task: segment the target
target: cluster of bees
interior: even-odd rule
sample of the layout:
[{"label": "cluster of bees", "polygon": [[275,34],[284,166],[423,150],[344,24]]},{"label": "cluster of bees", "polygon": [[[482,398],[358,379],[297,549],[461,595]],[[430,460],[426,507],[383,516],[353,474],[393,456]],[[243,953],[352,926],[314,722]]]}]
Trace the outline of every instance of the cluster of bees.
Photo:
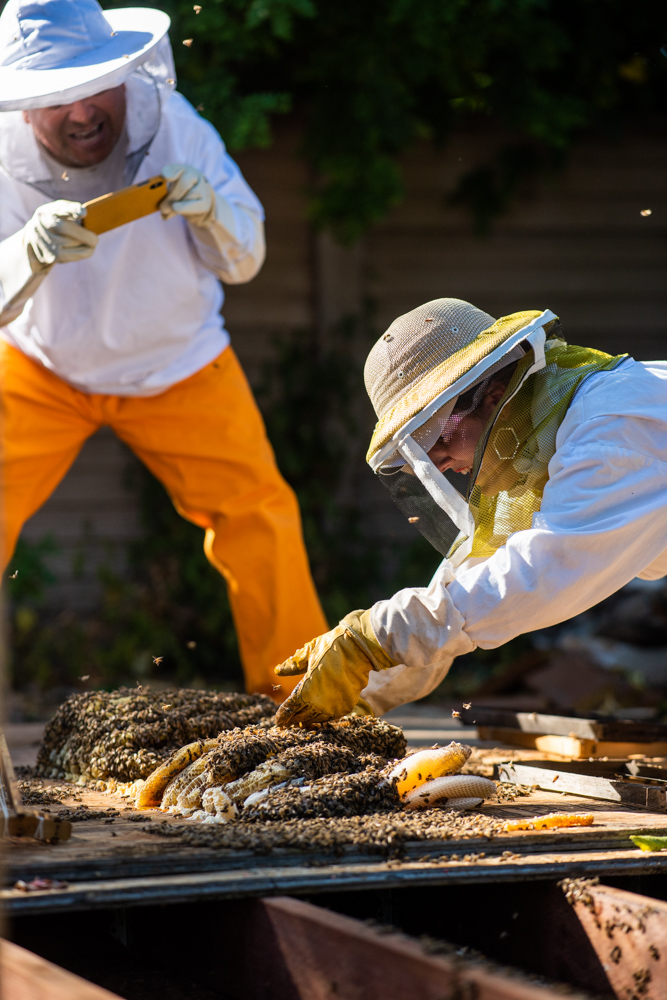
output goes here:
[{"label": "cluster of bees", "polygon": [[131,796],[139,808],[155,808],[206,824],[226,824],[233,820],[257,824],[388,815],[406,809],[422,810],[442,800],[471,809],[495,792],[495,784],[482,776],[459,773],[471,754],[470,748],[456,743],[406,756],[406,741],[402,730],[376,718],[352,716],[309,728],[279,728],[272,724],[276,705],[264,695],[226,694],[194,690],[154,690],[140,688],[72,695],[59,709],[47,727],[38,757],[37,772],[44,777],[60,778]]},{"label": "cluster of bees", "polygon": [[[303,854],[343,855],[348,852],[381,855],[386,857],[403,858],[408,851],[416,860],[424,850],[429,851],[446,841],[477,840],[490,841],[503,832],[505,821],[481,812],[462,812],[451,809],[406,810],[395,805],[393,809],[384,812],[368,811],[362,815],[290,819],[260,818],[246,821],[243,810],[235,822],[210,824],[198,822],[152,822],[144,827],[145,832],[163,838],[176,838],[181,845],[199,849],[206,848],[218,851],[246,851],[261,855],[287,850]],[[421,860],[434,861],[435,855],[429,854]],[[281,790],[275,795],[283,797]]]},{"label": "cluster of bees", "polygon": [[217,740],[197,743],[184,748],[152,773],[145,782],[136,782],[133,790],[138,807],[159,807],[174,814],[207,822],[227,822],[241,815],[244,820],[278,820],[358,815],[362,813],[397,808],[398,800],[395,784],[388,780],[395,759],[404,755],[406,748],[405,737],[400,729],[373,718],[350,717],[308,729],[253,726],[220,734]]},{"label": "cluster of bees", "polygon": [[275,703],[264,695],[228,694],[188,689],[154,690],[138,687],[133,689],[121,688],[111,692],[95,691],[71,695],[59,708],[47,726],[37,759],[37,772],[40,776],[88,784],[96,783],[111,790],[116,782],[132,782],[146,777],[178,748],[193,741],[217,736],[220,732],[271,720],[275,712]]}]

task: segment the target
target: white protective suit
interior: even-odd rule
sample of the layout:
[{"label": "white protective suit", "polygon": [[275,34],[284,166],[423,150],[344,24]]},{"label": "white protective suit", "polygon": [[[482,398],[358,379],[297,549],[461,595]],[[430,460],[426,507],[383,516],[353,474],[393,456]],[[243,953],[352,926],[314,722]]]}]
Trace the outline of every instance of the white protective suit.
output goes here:
[{"label": "white protective suit", "polygon": [[[158,212],[102,235],[91,258],[55,267],[45,276],[18,316],[1,328],[2,336],[17,348],[84,392],[122,395],[153,395],[195,373],[214,359],[230,342],[220,312],[224,296],[218,279],[231,283],[250,281],[264,260],[263,210],[215,130],[182,96],[164,85],[160,89],[161,109],[158,128],[131,179],[136,184],[159,173],[168,164],[180,163],[195,166],[214,188],[229,238],[223,249],[202,230],[201,239],[181,215],[165,221]],[[50,195],[17,178],[17,170],[0,169],[0,241],[12,236],[28,222],[37,208],[59,196],[78,200],[77,173],[90,184],[91,170],[58,170],[67,176]],[[0,113],[0,161],[17,147],[1,131],[20,128],[20,112]],[[132,119],[133,104],[128,98],[128,132],[142,127]],[[45,156],[43,165],[28,164],[35,173],[37,165],[45,175],[51,165]],[[0,286],[0,311],[5,301]]]},{"label": "white protective suit", "polygon": [[371,608],[371,623],[379,643],[399,665],[371,674],[363,695],[378,716],[398,705],[424,696],[444,678],[454,658],[478,648],[496,648],[518,635],[566,621],[604,599],[636,577],[650,581],[667,575],[667,362],[639,363],[627,358],[614,370],[594,373],[580,385],[560,425],[539,512],[533,516],[532,529],[516,532],[489,559],[467,559],[455,569],[445,559],[427,588],[407,588]]}]

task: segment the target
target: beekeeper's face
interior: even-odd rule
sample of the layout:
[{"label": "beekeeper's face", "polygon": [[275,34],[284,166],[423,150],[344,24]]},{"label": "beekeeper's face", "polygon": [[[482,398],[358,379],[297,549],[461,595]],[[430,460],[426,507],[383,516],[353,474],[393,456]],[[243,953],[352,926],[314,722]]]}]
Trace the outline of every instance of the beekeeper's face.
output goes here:
[{"label": "beekeeper's face", "polygon": [[25,111],[24,118],[32,127],[37,140],[58,162],[70,167],[89,167],[100,163],[111,153],[123,130],[126,112],[125,86],[121,85],[73,103]]},{"label": "beekeeper's face", "polygon": [[474,411],[463,416],[457,422],[455,410],[449,421],[447,433],[439,438],[428,454],[435,466],[442,472],[450,470],[466,474],[471,471],[478,443],[494,411],[505,391],[504,385],[494,385],[484,396],[480,403]]}]

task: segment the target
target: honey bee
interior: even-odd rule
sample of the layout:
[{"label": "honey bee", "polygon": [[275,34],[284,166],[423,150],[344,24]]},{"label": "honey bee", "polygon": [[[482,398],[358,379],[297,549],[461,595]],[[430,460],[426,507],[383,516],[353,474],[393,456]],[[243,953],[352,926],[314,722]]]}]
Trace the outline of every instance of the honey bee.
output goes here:
[{"label": "honey bee", "polygon": [[156,657],[152,657],[153,663],[156,665],[160,665],[163,661],[164,657],[162,656],[158,656]]}]

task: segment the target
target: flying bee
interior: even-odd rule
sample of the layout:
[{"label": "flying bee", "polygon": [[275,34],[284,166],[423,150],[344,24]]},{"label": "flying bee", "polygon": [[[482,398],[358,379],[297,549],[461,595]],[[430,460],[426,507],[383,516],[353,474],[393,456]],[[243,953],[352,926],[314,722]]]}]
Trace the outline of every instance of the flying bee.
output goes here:
[{"label": "flying bee", "polygon": [[460,712],[455,710],[452,710],[452,718],[460,718]]},{"label": "flying bee", "polygon": [[189,39],[184,39],[182,42],[183,45],[187,47],[191,47],[193,43],[193,39],[191,38],[187,38]]},{"label": "flying bee", "polygon": [[463,709],[468,710],[471,708],[472,703],[463,703]]},{"label": "flying bee", "polygon": [[16,579],[18,575],[18,570],[15,570],[14,573],[10,574],[9,579]]},{"label": "flying bee", "polygon": [[162,656],[158,656],[156,657],[152,657],[153,663],[156,665],[160,665],[163,661],[164,657]]},{"label": "flying bee", "polygon": [[272,687],[274,691],[282,691],[283,687],[282,684],[272,684],[271,687]]}]

